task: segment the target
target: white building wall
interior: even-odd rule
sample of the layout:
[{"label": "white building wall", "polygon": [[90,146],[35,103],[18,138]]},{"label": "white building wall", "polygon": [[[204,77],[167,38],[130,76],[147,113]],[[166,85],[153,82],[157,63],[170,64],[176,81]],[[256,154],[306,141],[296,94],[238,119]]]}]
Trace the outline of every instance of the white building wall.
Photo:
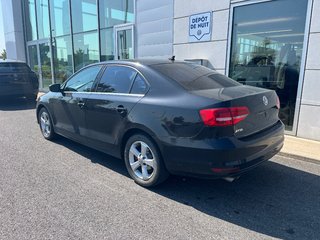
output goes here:
[{"label": "white building wall", "polygon": [[306,68],[304,77],[301,103],[299,119],[298,126],[297,136],[316,140],[320,140],[320,74],[320,0],[313,0],[312,16],[311,21],[309,39],[307,57]]},{"label": "white building wall", "polygon": [[22,11],[21,0],[7,0],[5,1],[1,1],[3,14],[4,31],[5,41],[6,46],[7,58],[10,59],[26,61],[25,56],[25,45],[23,29],[23,22]]},{"label": "white building wall", "polygon": [[173,30],[173,0],[136,0],[136,37],[137,35],[136,44],[136,57],[141,58],[167,58],[172,56]]},{"label": "white building wall", "polygon": [[[227,52],[227,45],[229,22],[230,0],[221,0],[217,1],[207,0],[187,0],[189,1],[181,0],[174,0],[174,54],[178,60],[191,59],[205,59],[209,61],[209,66],[222,73],[225,73]],[[204,42],[189,43],[189,16],[195,14],[206,12],[211,11],[213,12],[212,19],[212,33],[210,41]]]}]

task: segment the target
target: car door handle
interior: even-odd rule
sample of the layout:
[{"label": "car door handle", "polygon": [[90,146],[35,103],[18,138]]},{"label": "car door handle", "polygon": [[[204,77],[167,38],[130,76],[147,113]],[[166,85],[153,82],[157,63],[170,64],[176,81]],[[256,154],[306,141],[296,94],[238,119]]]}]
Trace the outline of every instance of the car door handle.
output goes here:
[{"label": "car door handle", "polygon": [[84,108],[85,104],[83,101],[80,101],[77,103],[78,105],[81,109]]},{"label": "car door handle", "polygon": [[127,113],[125,112],[127,111],[123,105],[120,105],[117,107],[117,111],[121,114]]}]

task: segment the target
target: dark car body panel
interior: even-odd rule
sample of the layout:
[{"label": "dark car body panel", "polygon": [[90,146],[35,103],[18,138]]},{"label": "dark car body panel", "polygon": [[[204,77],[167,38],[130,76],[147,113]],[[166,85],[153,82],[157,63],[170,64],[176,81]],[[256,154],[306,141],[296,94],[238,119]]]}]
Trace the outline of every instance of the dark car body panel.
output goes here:
[{"label": "dark car body panel", "polygon": [[[125,140],[129,133],[136,132],[143,133],[151,137],[158,146],[168,171],[175,174],[190,175],[206,177],[214,177],[231,176],[240,174],[264,161],[269,159],[281,149],[284,139],[284,126],[277,116],[276,97],[275,91],[244,86],[196,91],[187,91],[172,80],[152,69],[149,65],[163,63],[156,60],[137,60],[135,61],[117,61],[98,63],[109,66],[116,65],[132,67],[144,77],[150,87],[145,94],[120,94],[91,92],[87,93],[74,92],[48,93],[42,96],[38,101],[37,112],[42,106],[47,108],[53,120],[54,129],[57,133],[116,157],[122,157]],[[239,123],[235,126],[217,127],[208,127],[204,125],[198,111],[205,108],[229,107],[238,105],[249,106],[250,113],[247,120]],[[268,107],[263,105],[262,96],[269,98]],[[236,171],[229,172],[222,169],[236,169]],[[220,169],[222,172],[214,172],[215,168]],[[257,122],[257,117],[262,118]],[[169,61],[163,61],[167,65]],[[84,103],[82,107],[78,104]]]},{"label": "dark car body panel", "polygon": [[12,61],[0,61],[0,97],[15,97],[28,96],[37,95],[39,86],[38,79],[35,73],[31,71],[31,70],[25,63]]}]

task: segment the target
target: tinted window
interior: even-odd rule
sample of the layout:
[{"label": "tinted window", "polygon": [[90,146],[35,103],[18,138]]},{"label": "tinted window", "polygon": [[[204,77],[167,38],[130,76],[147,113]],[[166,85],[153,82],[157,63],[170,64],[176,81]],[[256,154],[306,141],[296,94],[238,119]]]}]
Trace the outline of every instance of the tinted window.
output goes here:
[{"label": "tinted window", "polygon": [[0,72],[5,73],[3,72],[10,73],[15,73],[30,72],[30,69],[26,64],[22,63],[0,63]]},{"label": "tinted window", "polygon": [[90,92],[93,84],[101,68],[101,66],[92,66],[81,71],[71,78],[66,84],[64,90],[67,91],[87,92]]},{"label": "tinted window", "polygon": [[112,67],[111,65],[111,67],[107,67],[98,85],[97,90],[99,92],[103,92],[124,93],[129,93],[130,88],[134,79],[136,75],[136,71],[130,68],[117,66]]},{"label": "tinted window", "polygon": [[163,64],[151,65],[150,67],[164,75],[174,80],[187,90],[191,91],[209,89],[223,88],[241,85],[235,81],[208,68],[204,67],[200,65],[188,63],[173,63],[175,64],[169,63],[171,64]]},{"label": "tinted window", "polygon": [[147,86],[143,78],[142,78],[140,74],[137,74],[136,78],[133,85],[130,93],[135,94],[144,94],[146,91],[147,90]]}]

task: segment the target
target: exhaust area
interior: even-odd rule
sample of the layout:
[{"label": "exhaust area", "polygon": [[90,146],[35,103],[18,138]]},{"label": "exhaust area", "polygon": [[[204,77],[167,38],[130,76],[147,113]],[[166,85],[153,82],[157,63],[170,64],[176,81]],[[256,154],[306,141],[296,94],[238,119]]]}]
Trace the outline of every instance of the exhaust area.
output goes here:
[{"label": "exhaust area", "polygon": [[223,178],[224,180],[231,183],[240,178],[241,177],[227,177]]}]

